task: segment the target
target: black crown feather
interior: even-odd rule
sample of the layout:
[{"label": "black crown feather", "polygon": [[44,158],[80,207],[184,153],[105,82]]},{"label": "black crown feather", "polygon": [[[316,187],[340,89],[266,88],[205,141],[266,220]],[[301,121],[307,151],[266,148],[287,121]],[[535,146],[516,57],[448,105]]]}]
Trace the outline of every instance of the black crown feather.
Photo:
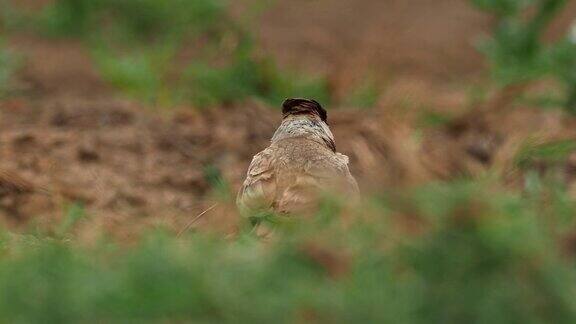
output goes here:
[{"label": "black crown feather", "polygon": [[301,113],[307,110],[315,111],[320,117],[322,121],[327,122],[327,112],[316,100],[299,98],[292,98],[285,100],[282,106],[282,111],[283,115],[287,115],[296,113]]}]

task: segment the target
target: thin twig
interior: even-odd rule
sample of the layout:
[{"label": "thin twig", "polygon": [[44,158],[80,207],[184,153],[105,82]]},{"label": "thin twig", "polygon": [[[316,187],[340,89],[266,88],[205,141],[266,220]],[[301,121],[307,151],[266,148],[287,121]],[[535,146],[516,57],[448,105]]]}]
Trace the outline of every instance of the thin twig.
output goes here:
[{"label": "thin twig", "polygon": [[197,222],[200,218],[210,211],[215,208],[218,204],[215,204],[210,207],[202,212],[191,220],[177,235],[177,237],[179,237],[185,232],[190,229],[193,224]]}]

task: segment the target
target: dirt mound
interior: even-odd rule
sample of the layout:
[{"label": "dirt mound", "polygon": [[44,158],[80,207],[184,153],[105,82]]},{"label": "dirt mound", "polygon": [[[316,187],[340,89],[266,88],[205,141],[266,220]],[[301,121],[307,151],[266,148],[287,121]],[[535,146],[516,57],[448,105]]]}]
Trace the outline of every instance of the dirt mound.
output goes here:
[{"label": "dirt mound", "polygon": [[[224,193],[227,197],[220,201],[228,209],[235,208],[229,204],[243,178],[251,156],[266,146],[280,118],[278,111],[254,102],[231,108],[222,108],[206,111],[181,111],[163,117],[127,102],[65,100],[66,102],[45,102],[14,101],[1,103],[0,138],[0,169],[12,171],[37,185],[63,195],[30,194],[26,197],[15,212],[4,208],[5,219],[8,224],[20,224],[31,218],[47,224],[61,218],[71,200],[84,201],[91,217],[90,226],[104,226],[108,231],[126,235],[137,233],[140,228],[156,224],[180,230],[187,221],[207,208]],[[357,176],[365,192],[421,183],[429,180],[481,175],[488,170],[514,171],[513,159],[524,139],[536,133],[541,141],[576,137],[576,121],[566,119],[560,114],[525,109],[498,116],[492,127],[485,129],[470,127],[454,135],[449,128],[431,129],[419,135],[415,117],[397,112],[392,108],[370,111],[344,110],[331,111],[329,120],[337,139],[338,150],[350,156],[352,172]],[[236,221],[232,215],[217,226],[226,227],[234,225]],[[517,174],[510,178],[515,181],[519,179]]]}]

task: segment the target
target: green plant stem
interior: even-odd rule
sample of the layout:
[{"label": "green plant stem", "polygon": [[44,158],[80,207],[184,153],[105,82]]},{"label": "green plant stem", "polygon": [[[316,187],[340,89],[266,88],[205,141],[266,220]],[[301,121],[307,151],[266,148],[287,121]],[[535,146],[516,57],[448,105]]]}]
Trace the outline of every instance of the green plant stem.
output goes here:
[{"label": "green plant stem", "polygon": [[576,83],[574,83],[570,86],[568,98],[566,105],[566,110],[570,113],[574,115],[576,115]]},{"label": "green plant stem", "polygon": [[562,7],[566,4],[566,0],[542,0],[538,8],[538,12],[530,22],[528,26],[529,34],[534,35],[534,37],[540,37],[542,33],[546,30],[546,28],[551,21],[557,14]]}]

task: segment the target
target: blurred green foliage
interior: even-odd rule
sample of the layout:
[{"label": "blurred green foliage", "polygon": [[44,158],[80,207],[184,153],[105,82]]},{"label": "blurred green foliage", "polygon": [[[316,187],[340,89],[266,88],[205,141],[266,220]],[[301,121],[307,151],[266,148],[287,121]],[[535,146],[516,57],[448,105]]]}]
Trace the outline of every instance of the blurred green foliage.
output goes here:
[{"label": "blurred green foliage", "polygon": [[125,0],[121,1],[107,0],[56,0],[53,5],[47,7],[42,18],[42,26],[47,27],[46,31],[56,35],[74,35],[87,36],[104,29],[110,30],[115,29],[117,33],[143,40],[154,38],[178,37],[205,31],[214,27],[216,21],[222,19],[223,9],[225,9],[224,2],[220,0],[205,0],[197,1],[177,0],[163,1],[141,0]]},{"label": "blurred green foliage", "polygon": [[229,16],[227,2],[220,0],[169,0],[165,1],[147,0],[57,0],[51,5],[47,6],[41,15],[36,19],[39,30],[49,35],[60,37],[77,37],[86,41],[92,49],[93,57],[104,78],[121,90],[134,97],[162,105],[172,105],[188,101],[200,107],[234,103],[253,97],[276,104],[286,97],[313,97],[325,102],[328,98],[326,84],[322,79],[307,77],[281,71],[271,59],[260,54],[247,28]]},{"label": "blurred green foliage", "polygon": [[4,46],[2,38],[0,36],[0,99],[8,95],[10,88],[10,80],[14,71],[15,71],[17,64],[17,60],[15,55]]},{"label": "blurred green foliage", "polygon": [[559,141],[555,141],[546,143],[534,144],[527,143],[518,153],[516,157],[516,164],[520,167],[528,167],[537,162],[542,163],[544,162],[547,165],[552,165],[562,163],[567,160],[572,153],[576,152],[576,140],[563,140]]},{"label": "blurred green foliage", "polygon": [[[73,240],[47,236],[3,233],[0,237],[0,317],[3,322],[49,322],[66,323],[89,322],[237,322],[416,323],[570,323],[576,320],[576,303],[572,295],[576,285],[573,211],[576,204],[560,191],[549,195],[545,202],[534,195],[517,195],[479,184],[457,183],[451,185],[435,184],[400,193],[399,199],[368,201],[347,226],[341,226],[342,211],[336,202],[328,203],[314,220],[277,223],[276,239],[264,243],[247,234],[230,241],[204,234],[190,233],[180,238],[161,232],[147,234],[136,246],[119,247],[104,239],[95,245],[86,246]],[[421,228],[415,232],[400,225],[407,217],[413,219],[405,226]],[[81,215],[80,209],[73,207],[69,214]]]},{"label": "blurred green foliage", "polygon": [[55,233],[58,237],[62,238],[69,234],[75,225],[81,220],[86,217],[86,213],[84,207],[80,204],[74,203],[66,207],[65,213],[62,221],[56,229]]},{"label": "blurred green foliage", "polygon": [[490,61],[494,78],[503,86],[525,83],[546,78],[551,78],[559,81],[563,88],[563,104],[569,112],[576,113],[576,40],[569,30],[560,40],[550,43],[544,42],[543,36],[552,21],[562,10],[567,1],[563,0],[472,0],[477,6],[494,14],[497,18],[497,25],[491,38],[483,44],[482,49]]},{"label": "blurred green foliage", "polygon": [[0,0],[0,33],[3,33],[6,29],[13,28],[15,18],[16,19],[17,19],[17,15],[15,12],[10,0]]},{"label": "blurred green foliage", "polygon": [[296,97],[315,98],[325,104],[329,99],[327,84],[323,78],[297,75],[291,72],[280,70],[271,58],[254,58],[254,45],[247,43],[246,49],[238,51],[234,55],[233,62],[222,67],[215,67],[204,62],[194,63],[189,67],[184,78],[189,86],[186,96],[201,105],[229,104],[250,97],[256,97],[276,105],[289,97]]},{"label": "blurred green foliage", "polygon": [[367,76],[361,81],[355,89],[353,89],[347,97],[344,103],[347,106],[362,108],[370,108],[376,105],[381,94],[376,78]]}]

